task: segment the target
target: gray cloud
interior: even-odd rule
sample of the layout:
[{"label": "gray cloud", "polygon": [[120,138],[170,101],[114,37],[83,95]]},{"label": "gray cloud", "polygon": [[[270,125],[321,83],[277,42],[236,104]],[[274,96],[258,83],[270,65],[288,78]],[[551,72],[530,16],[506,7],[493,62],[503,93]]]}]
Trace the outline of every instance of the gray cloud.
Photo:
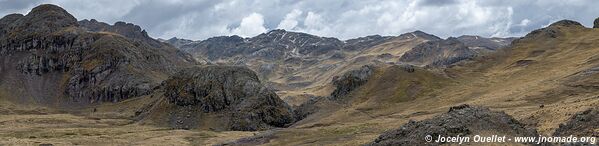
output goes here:
[{"label": "gray cloud", "polygon": [[396,35],[411,31],[420,30],[443,37],[471,34],[491,37],[520,36],[558,20],[567,19],[578,21],[590,27],[594,18],[599,17],[599,9],[594,8],[599,2],[592,0],[530,0],[526,1],[516,0],[345,0],[341,1],[319,0],[168,0],[135,0],[119,1],[105,0],[91,1],[69,0],[39,0],[33,1],[11,0],[0,0],[0,15],[5,15],[11,13],[25,13],[33,7],[42,3],[51,3],[60,5],[79,19],[94,19],[111,23],[118,21],[132,22],[141,26],[145,29],[154,37],[167,38],[174,37],[194,39],[204,39],[215,36],[230,35],[253,36],[272,29],[283,28],[289,30],[345,39],[374,34],[389,35]]}]

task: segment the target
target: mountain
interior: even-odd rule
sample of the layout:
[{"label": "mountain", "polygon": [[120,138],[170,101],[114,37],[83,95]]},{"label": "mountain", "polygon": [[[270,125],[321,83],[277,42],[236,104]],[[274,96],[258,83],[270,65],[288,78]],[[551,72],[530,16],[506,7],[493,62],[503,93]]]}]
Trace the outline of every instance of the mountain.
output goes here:
[{"label": "mountain", "polygon": [[495,134],[514,136],[596,136],[599,100],[599,29],[586,27],[575,21],[563,20],[533,31],[520,38],[487,38],[468,35],[443,39],[420,31],[409,32],[396,36],[384,36],[374,35],[345,40],[282,30],[274,30],[254,37],[222,36],[199,41],[181,39],[157,40],[149,36],[139,25],[123,22],[108,24],[91,19],[78,21],[70,14],[58,6],[45,4],[34,8],[27,15],[13,14],[0,18],[0,145],[158,145],[166,143],[174,145],[422,145],[425,135],[464,136]]},{"label": "mountain", "polygon": [[186,39],[181,39],[174,37],[172,38],[167,40],[163,40],[159,39],[159,41],[167,43],[172,45],[177,48],[180,48],[185,45],[190,45],[188,44],[194,43],[194,41]]},{"label": "mountain", "polygon": [[456,38],[451,37],[445,40],[430,41],[420,44],[408,51],[400,57],[399,61],[420,66],[430,65],[437,66],[445,66],[450,65],[465,59],[473,58],[477,54],[469,48],[466,44]]},{"label": "mountain", "polygon": [[[591,131],[596,131],[597,124],[590,124],[598,120],[594,114],[598,105],[597,75],[599,43],[599,30],[585,27],[574,21],[564,20],[531,32],[524,37],[514,40],[512,44],[500,49],[480,55],[475,55],[462,62],[443,67],[437,66],[424,67],[389,64],[376,65],[373,69],[360,69],[348,72],[329,82],[331,89],[328,93],[343,93],[335,96],[325,94],[321,97],[313,97],[296,108],[297,116],[302,119],[286,129],[266,132],[240,139],[233,144],[300,145],[306,143],[317,145],[335,144],[344,145],[380,145],[421,144],[423,139],[418,139],[419,135],[473,135],[483,133],[499,133],[507,135],[520,136],[546,135],[563,136],[572,134],[576,136],[593,135]],[[477,53],[455,37],[443,40],[429,41],[424,43],[431,48],[421,48],[432,52],[439,50],[468,50]],[[449,49],[437,49],[435,42],[441,46],[456,46]]]},{"label": "mountain", "polygon": [[[321,37],[304,33],[293,32],[282,30],[273,30],[250,38],[244,38],[237,36],[223,36],[210,38],[202,41],[185,41],[181,39],[171,39],[174,45],[198,58],[206,58],[208,62],[225,65],[244,65],[257,72],[260,78],[273,88],[289,102],[301,96],[308,94],[321,96],[333,90],[329,84],[333,78],[351,70],[357,69],[365,65],[400,64],[410,64],[420,66],[447,66],[460,61],[470,59],[476,56],[486,54],[507,46],[515,38],[487,38],[475,36],[464,36],[445,40],[433,35],[420,31],[416,31],[395,36],[385,36],[375,35],[356,38],[343,41],[335,38]],[[177,42],[185,42],[185,45],[177,44]]]},{"label": "mountain", "polygon": [[292,111],[288,105],[284,102],[271,90],[263,86],[254,72],[244,67],[214,66],[205,66],[201,67],[194,67],[183,70],[165,81],[155,94],[159,99],[148,105],[146,110],[142,110],[139,117],[143,119],[142,121],[154,123],[170,127],[189,129],[236,130],[248,131],[263,130],[269,129],[275,127],[284,127],[294,122]]},{"label": "mountain", "polygon": [[[197,63],[189,55],[165,44],[156,41],[148,37],[145,32],[131,24],[118,23],[113,26],[103,25],[107,29],[95,30],[90,30],[87,22],[80,25],[74,17],[58,6],[46,4],[34,8],[26,15],[10,15],[0,19],[3,25],[2,34],[0,38],[2,60],[0,90],[4,98],[8,98],[12,101],[20,103],[37,104],[48,106],[52,105],[86,105],[92,103],[121,101],[133,97],[147,94],[164,79],[182,68]],[[88,21],[99,24],[103,24],[96,21]]]}]

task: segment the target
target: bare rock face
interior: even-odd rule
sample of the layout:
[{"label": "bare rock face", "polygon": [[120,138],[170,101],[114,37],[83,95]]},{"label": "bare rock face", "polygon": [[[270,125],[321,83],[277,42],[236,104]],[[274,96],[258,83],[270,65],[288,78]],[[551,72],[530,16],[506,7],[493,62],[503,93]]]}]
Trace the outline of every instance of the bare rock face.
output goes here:
[{"label": "bare rock face", "polygon": [[559,128],[555,130],[554,136],[568,136],[572,135],[577,136],[585,136],[583,137],[590,136],[597,137],[599,136],[599,132],[596,131],[596,129],[599,129],[599,108],[591,108],[589,109],[578,113],[574,115],[564,124],[560,124]]},{"label": "bare rock face", "polygon": [[135,40],[143,41],[155,47],[161,47],[162,43],[148,36],[147,32],[137,25],[120,21],[116,22],[114,25],[110,25],[103,22],[98,22],[97,20],[93,19],[89,20],[85,19],[86,20],[79,21],[78,24],[83,28],[84,28],[89,31],[98,32],[110,32],[122,35],[128,38]]},{"label": "bare rock face", "polygon": [[[164,96],[167,100],[170,113],[167,118],[171,119],[169,125],[176,128],[206,128],[226,130],[262,130],[274,127],[283,127],[294,121],[290,107],[271,90],[262,85],[255,73],[247,68],[243,67],[225,66],[205,66],[186,69],[176,74],[163,83],[164,92]],[[199,123],[213,123],[211,122],[222,123],[218,126]],[[208,118],[208,115],[220,115],[215,117]]]},{"label": "bare rock face", "polygon": [[348,94],[355,89],[364,84],[368,81],[367,80],[374,72],[375,67],[370,65],[365,65],[367,66],[362,66],[360,69],[354,70],[347,72],[341,76],[337,76],[333,78],[333,85],[337,87],[336,88],[331,94],[330,98],[335,100],[339,99]]},{"label": "bare rock face", "polygon": [[486,134],[489,132],[499,135],[516,136],[538,136],[536,130],[527,128],[522,124],[503,112],[495,112],[483,107],[475,107],[467,105],[459,105],[461,106],[451,107],[448,112],[426,120],[416,122],[412,120],[398,129],[386,132],[381,135],[371,143],[367,145],[441,145],[444,143],[427,143],[424,138],[428,135],[433,136],[433,141],[438,139],[438,135],[445,136],[470,136],[478,134]]},{"label": "bare rock face", "polygon": [[168,76],[177,72],[183,66],[195,64],[194,60],[173,47],[153,46],[151,42],[109,33],[99,33],[87,31],[81,28],[74,17],[63,9],[55,5],[45,4],[34,8],[31,12],[24,16],[15,14],[4,17],[0,21],[0,25],[4,26],[0,38],[0,79],[3,90],[16,90],[10,97],[18,97],[19,102],[33,102],[46,105],[72,105],[77,102],[82,105],[101,102],[116,102],[129,98],[147,94],[164,79]]}]

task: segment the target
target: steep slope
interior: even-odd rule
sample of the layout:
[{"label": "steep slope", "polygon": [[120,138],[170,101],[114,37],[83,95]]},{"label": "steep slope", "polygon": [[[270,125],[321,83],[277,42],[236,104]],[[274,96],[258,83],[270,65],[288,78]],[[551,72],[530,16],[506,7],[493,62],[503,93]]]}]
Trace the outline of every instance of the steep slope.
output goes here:
[{"label": "steep slope", "polygon": [[142,30],[140,26],[130,23],[128,23],[120,21],[116,22],[114,25],[110,25],[103,22],[98,22],[97,20],[93,19],[89,20],[85,19],[83,20],[78,22],[79,25],[89,31],[96,32],[109,32],[119,34],[127,38],[140,41],[147,43],[152,46],[157,47],[161,47],[163,44],[156,40],[148,36],[147,32],[144,30]]},{"label": "steep slope", "polygon": [[445,66],[450,65],[465,59],[469,59],[474,57],[477,54],[457,38],[451,37],[445,40],[441,40],[426,42],[418,45],[404,54],[400,57],[399,61],[420,66],[425,66],[429,65],[436,66]]},{"label": "steep slope", "polygon": [[[159,39],[159,41],[167,43],[172,45],[177,48],[182,48],[182,46],[189,45],[192,43],[194,43],[194,41],[186,39],[180,39],[176,37],[172,37],[174,38],[171,38],[167,40],[165,40]],[[182,50],[185,51],[187,50]]]},{"label": "steep slope", "polygon": [[[259,76],[271,86],[277,90],[279,94],[293,104],[298,104],[296,98],[308,95],[325,95],[332,90],[328,84],[334,77],[351,70],[357,69],[365,65],[380,66],[386,64],[400,64],[407,63],[425,66],[436,62],[435,66],[445,66],[462,60],[471,58],[475,55],[485,53],[492,52],[509,44],[512,39],[478,37],[474,39],[467,38],[444,40],[436,36],[419,31],[410,32],[396,36],[384,36],[374,35],[341,41],[333,38],[320,37],[303,33],[291,32],[283,30],[275,30],[250,38],[242,38],[238,36],[228,36],[216,37],[201,41],[188,42],[179,48],[191,52],[195,57],[205,58],[217,64],[238,65],[244,65],[257,72]],[[417,47],[426,42],[438,42],[445,46],[435,47]],[[417,56],[414,50],[419,50],[430,55],[424,56]],[[405,61],[399,60],[403,56],[414,59]],[[425,62],[416,60],[428,60]]]},{"label": "steep slope", "polygon": [[[432,118],[447,112],[448,108],[463,104],[488,107],[492,111],[502,111],[519,122],[519,126],[536,128],[540,135],[589,134],[589,131],[596,130],[594,111],[589,109],[599,106],[599,91],[596,87],[597,82],[597,74],[599,43],[599,30],[585,27],[576,22],[564,20],[552,24],[545,28],[536,30],[517,40],[508,47],[483,56],[476,56],[445,68],[425,68],[415,67],[412,73],[398,67],[385,67],[376,69],[368,80],[345,96],[345,103],[333,102],[326,100],[318,100],[314,103],[319,109],[296,123],[289,129],[276,131],[268,136],[265,145],[279,145],[284,144],[299,145],[303,144],[320,145],[338,144],[343,145],[360,145],[371,143],[385,131],[399,128],[408,123],[406,127],[421,125]],[[505,131],[493,129],[486,133],[500,133]],[[394,140],[406,140],[404,136]],[[410,119],[418,122],[409,124]],[[478,124],[466,122],[464,125]]]},{"label": "steep slope", "polygon": [[221,66],[206,66],[202,67],[195,67],[183,70],[172,77],[165,81],[156,94],[159,98],[142,112],[140,116],[146,123],[153,123],[178,128],[188,129],[195,128],[217,130],[260,130],[269,129],[273,127],[283,127],[294,122],[291,110],[288,105],[284,102],[271,90],[263,86],[253,71],[243,67]]},{"label": "steep slope", "polygon": [[[140,40],[113,33],[87,31],[80,26],[75,18],[63,9],[55,5],[45,4],[34,8],[26,16],[10,15],[1,19],[2,25],[6,25],[0,38],[0,53],[2,60],[0,64],[0,96],[3,100],[32,105],[41,105],[59,107],[83,105],[105,101],[114,102],[141,95],[149,94],[151,90],[170,75],[178,71],[182,67],[197,63],[186,54],[177,50],[177,49],[161,43],[156,47],[153,41]],[[142,35],[144,31],[135,33]]]}]

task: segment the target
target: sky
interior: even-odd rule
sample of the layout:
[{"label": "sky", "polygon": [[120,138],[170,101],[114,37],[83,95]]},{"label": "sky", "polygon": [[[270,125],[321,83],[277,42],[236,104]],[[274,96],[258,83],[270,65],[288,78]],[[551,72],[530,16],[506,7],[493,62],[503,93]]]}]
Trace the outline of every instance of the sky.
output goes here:
[{"label": "sky", "polygon": [[564,19],[568,19],[580,22],[587,27],[592,27],[593,20],[599,16],[599,1],[595,0],[118,0],[95,0],[91,1],[75,0],[0,0],[0,16],[15,13],[25,14],[32,8],[40,4],[49,3],[61,6],[78,19],[94,19],[112,24],[118,21],[130,22],[139,25],[153,37],[166,39],[174,37],[196,40],[201,40],[216,36],[231,35],[238,35],[244,37],[251,37],[275,29],[282,29],[328,37],[336,37],[342,39],[348,39],[375,34],[389,36],[395,36],[404,33],[419,30],[445,38],[450,36],[471,35],[477,35],[487,37],[501,37],[522,36],[533,30],[547,26],[553,22]]}]

